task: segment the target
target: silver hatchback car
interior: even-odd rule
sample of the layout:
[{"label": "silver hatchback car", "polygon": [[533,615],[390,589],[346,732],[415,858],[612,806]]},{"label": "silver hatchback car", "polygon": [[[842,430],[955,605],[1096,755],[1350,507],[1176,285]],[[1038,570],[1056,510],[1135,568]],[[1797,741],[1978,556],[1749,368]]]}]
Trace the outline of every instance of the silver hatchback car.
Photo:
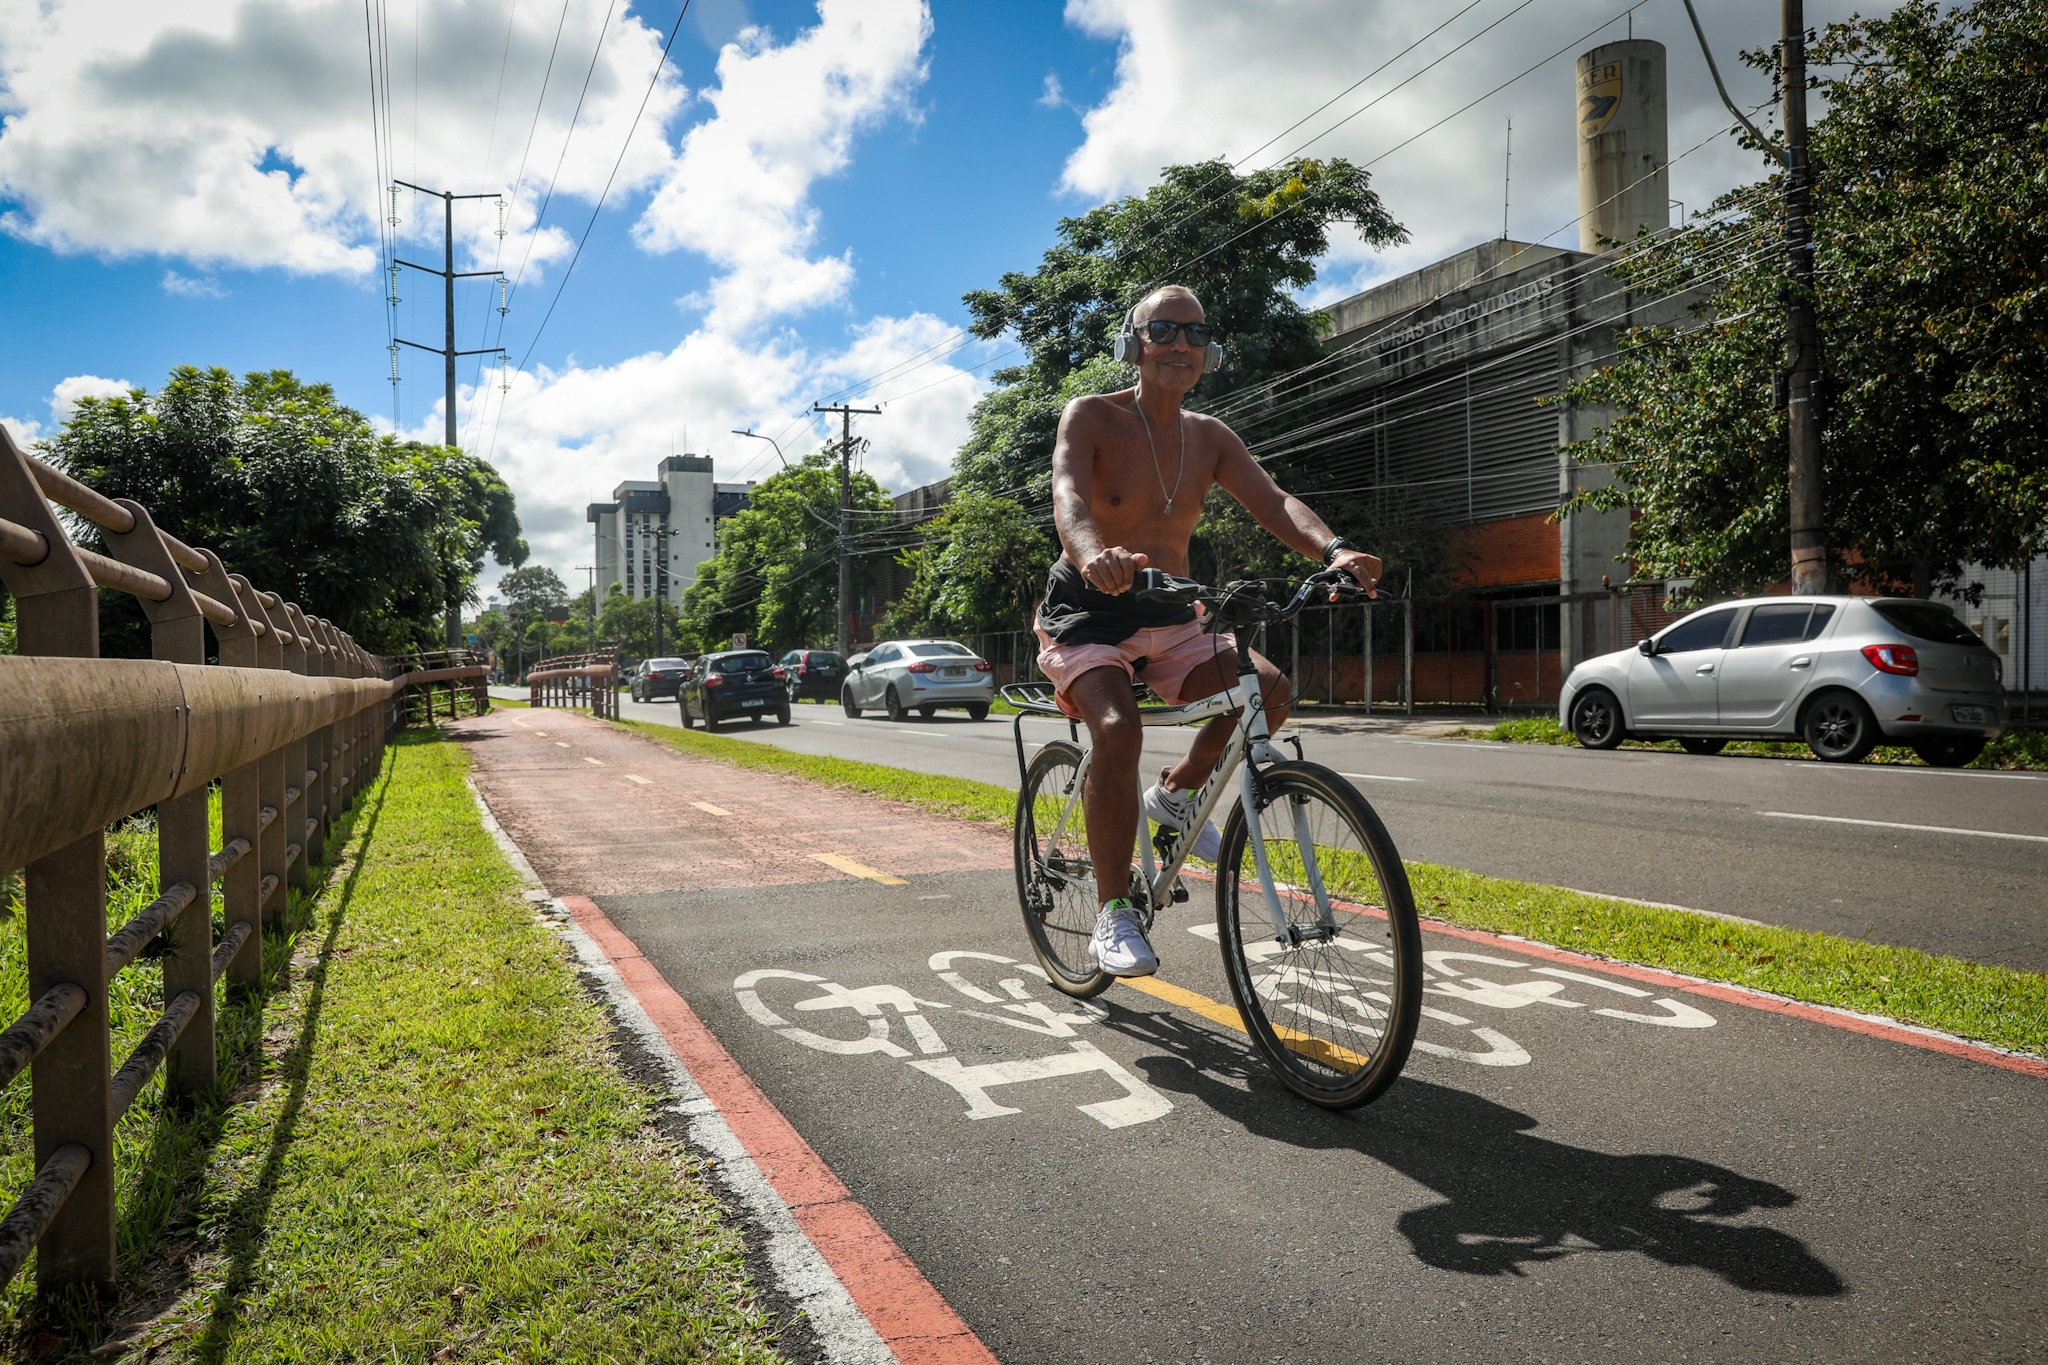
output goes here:
[{"label": "silver hatchback car", "polygon": [[1585,748],[1611,749],[1627,738],[1674,738],[1691,754],[1715,754],[1732,738],[1802,739],[1821,760],[1856,763],[1880,743],[1907,744],[1933,766],[1965,765],[2004,730],[2007,718],[2001,659],[1943,605],[1918,599],[1839,597],[1771,597],[1720,604],[1689,615],[1630,649],[1590,659],[1572,670],[1561,692],[1559,718]]},{"label": "silver hatchback car", "polygon": [[864,708],[882,708],[891,720],[903,721],[911,710],[928,719],[940,709],[965,709],[973,721],[987,717],[994,692],[993,667],[965,646],[951,640],[906,640],[884,642],[848,660],[848,672],[841,691],[842,708],[848,717],[858,717]]}]

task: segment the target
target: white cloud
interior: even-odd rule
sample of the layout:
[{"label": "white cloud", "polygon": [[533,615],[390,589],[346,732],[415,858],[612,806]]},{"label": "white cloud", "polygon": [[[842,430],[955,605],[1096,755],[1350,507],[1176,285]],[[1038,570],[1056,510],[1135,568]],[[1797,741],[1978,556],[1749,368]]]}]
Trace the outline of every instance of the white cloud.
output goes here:
[{"label": "white cloud", "polygon": [[42,437],[42,429],[41,424],[32,419],[18,418],[10,415],[0,414],[0,426],[4,426],[9,436],[21,450],[27,451],[31,445]]},{"label": "white cloud", "polygon": [[69,418],[77,402],[84,397],[125,397],[134,387],[124,379],[110,379],[92,375],[79,375],[64,379],[53,387],[49,401],[53,428],[62,426]]},{"label": "white cloud", "polygon": [[[1190,4],[1160,0],[1067,0],[1066,20],[1088,35],[1118,44],[1115,84],[1083,120],[1084,138],[1065,165],[1062,190],[1098,201],[1147,188],[1166,164],[1250,157],[1245,169],[1267,164],[1307,143],[1306,155],[1340,155],[1372,166],[1374,186],[1413,241],[1381,255],[1339,229],[1313,302],[1342,296],[1380,277],[1440,259],[1501,232],[1505,120],[1513,116],[1515,149],[1508,233],[1519,240],[1538,240],[1577,216],[1574,60],[1583,50],[1630,34],[1623,21],[1581,38],[1616,12],[1610,0],[1543,0],[1450,56],[1452,48],[1510,10],[1484,5],[1278,141],[1262,144],[1456,13],[1453,9],[1391,0],[1294,0],[1288,4]],[[1633,35],[1666,44],[1670,150],[1673,158],[1732,121],[1716,96],[1682,7],[1675,4],[1636,10]],[[1730,91],[1745,105],[1770,97],[1770,81],[1736,62],[1736,48],[1768,45],[1780,30],[1776,0],[1718,0],[1701,15]],[[1729,186],[1763,174],[1760,159],[1724,135],[1671,167],[1671,193],[1696,211]],[[1430,126],[1558,48],[1562,55],[1438,129]],[[1853,0],[1810,0],[1806,21],[1814,26],[1849,17]],[[1371,109],[1326,137],[1314,136],[1381,95]],[[1576,249],[1575,223],[1549,240]],[[1419,133],[1419,140],[1380,161],[1381,155]],[[1896,6],[1881,2],[1862,11],[1882,14]]]},{"label": "white cloud", "polygon": [[215,299],[225,297],[226,292],[221,288],[216,280],[210,277],[194,278],[181,275],[175,270],[166,270],[160,285],[166,293],[182,297]]},{"label": "white cloud", "polygon": [[1055,72],[1049,70],[1044,77],[1042,92],[1037,102],[1041,107],[1056,108],[1066,106],[1068,102],[1061,82]]},{"label": "white cloud", "polygon": [[855,277],[850,255],[812,257],[820,224],[807,196],[813,182],[847,168],[855,135],[889,117],[910,112],[909,97],[926,73],[922,50],[933,26],[923,0],[819,0],[819,25],[779,47],[760,29],[747,30],[720,52],[717,87],[703,94],[717,114],[689,130],[669,175],[634,228],[639,245],[654,252],[688,248],[711,258],[724,272],[703,298],[686,301],[708,307],[707,325],[718,332],[740,331],[773,317],[843,300]]},{"label": "white cloud", "polygon": [[[374,157],[363,7],[350,0],[48,0],[0,7],[0,190],[19,205],[0,225],[23,239],[60,250],[124,257],[158,255],[211,266],[280,267],[299,273],[363,274],[376,263],[377,221],[391,214]],[[589,81],[550,210],[597,195],[625,139],[659,54],[660,36],[635,17],[616,15],[598,47],[607,5],[598,0],[510,8],[497,0],[441,0],[409,11],[393,6],[383,46],[388,54],[390,175],[458,193],[504,191],[525,171],[505,250],[517,263],[539,199],[550,185],[587,72]],[[661,127],[688,95],[670,76],[656,92],[619,173],[619,189],[645,185],[668,167]],[[489,263],[499,250],[496,216],[483,206],[459,207],[456,230],[471,261]],[[406,194],[399,204],[403,237],[440,244],[441,214],[421,211]],[[562,256],[569,241],[554,228],[534,247],[537,263]],[[505,53],[501,88],[499,66],[475,56]]]}]

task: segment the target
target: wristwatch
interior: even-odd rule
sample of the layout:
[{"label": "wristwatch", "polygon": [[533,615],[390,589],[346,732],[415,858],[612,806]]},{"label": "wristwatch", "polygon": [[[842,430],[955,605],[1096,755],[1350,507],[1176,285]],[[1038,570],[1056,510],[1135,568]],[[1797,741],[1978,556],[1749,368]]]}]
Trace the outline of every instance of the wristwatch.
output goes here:
[{"label": "wristwatch", "polygon": [[1322,562],[1327,568],[1339,553],[1356,549],[1351,543],[1341,537],[1332,539],[1326,546],[1322,555]]}]

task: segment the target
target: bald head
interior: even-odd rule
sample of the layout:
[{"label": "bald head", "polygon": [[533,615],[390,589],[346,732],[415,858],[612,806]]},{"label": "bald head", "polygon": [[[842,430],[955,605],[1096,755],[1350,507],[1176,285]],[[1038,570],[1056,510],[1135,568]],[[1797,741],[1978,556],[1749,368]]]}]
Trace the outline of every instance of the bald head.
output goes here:
[{"label": "bald head", "polygon": [[[1182,285],[1164,285],[1151,292],[1133,309],[1132,320],[1134,326],[1158,316],[1170,301],[1174,306],[1170,309],[1176,321],[1202,320],[1206,316],[1203,306],[1194,291]],[[1192,304],[1192,312],[1187,311]]]}]

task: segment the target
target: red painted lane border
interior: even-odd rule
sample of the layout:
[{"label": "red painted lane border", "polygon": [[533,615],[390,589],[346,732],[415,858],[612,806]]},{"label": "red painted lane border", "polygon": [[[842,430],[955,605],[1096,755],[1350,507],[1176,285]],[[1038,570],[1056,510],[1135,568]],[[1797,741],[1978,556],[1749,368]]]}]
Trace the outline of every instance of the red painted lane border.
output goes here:
[{"label": "red painted lane border", "polygon": [[[1460,927],[1422,916],[1420,922],[1427,931],[1457,937],[1556,962],[1583,966],[1589,969],[1768,1012],[1774,1012],[2042,1078],[2048,1078],[2048,1061],[2019,1056],[1959,1039],[1885,1023],[1836,1008],[1810,1005],[1752,989],[1716,983],[1558,948],[1515,937]],[[1334,904],[1351,912],[1383,919],[1387,916],[1381,909],[1332,900]],[[1214,875],[1188,871],[1182,875],[1213,883]]]},{"label": "red painted lane border", "polygon": [[903,1365],[997,1365],[996,1358],[802,1137],[631,940],[588,897],[569,895],[559,898],[581,928],[597,942],[685,1068],[711,1101],[880,1337]]}]

